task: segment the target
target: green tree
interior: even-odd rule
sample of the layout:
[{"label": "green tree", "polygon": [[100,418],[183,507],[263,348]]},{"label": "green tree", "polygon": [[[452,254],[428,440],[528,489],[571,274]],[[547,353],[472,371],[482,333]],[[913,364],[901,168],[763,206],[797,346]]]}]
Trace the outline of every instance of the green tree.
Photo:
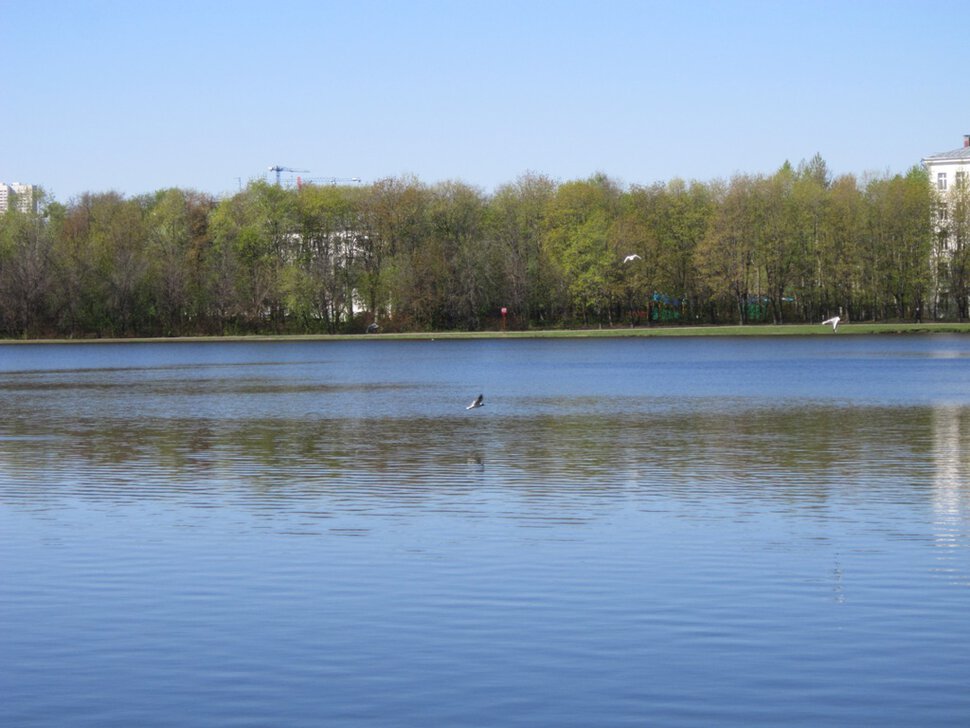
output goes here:
[{"label": "green tree", "polygon": [[288,313],[299,320],[301,331],[324,330],[334,334],[354,317],[361,246],[360,191],[349,187],[306,185],[299,192],[297,200],[299,231],[294,250],[286,257],[283,274],[283,290]]},{"label": "green tree", "polygon": [[655,185],[650,188],[635,188],[631,191],[632,205],[636,217],[641,221],[639,235],[632,233],[627,236],[639,240],[641,246],[636,252],[645,255],[645,264],[630,266],[635,272],[649,271],[648,281],[653,290],[682,302],[683,313],[688,316],[699,306],[697,251],[711,224],[715,209],[714,191],[710,185],[674,179],[665,185]]},{"label": "green tree", "polygon": [[360,276],[363,298],[370,316],[375,321],[383,321],[395,328],[408,328],[416,311],[423,309],[421,299],[428,284],[420,287],[414,259],[427,236],[429,192],[426,186],[413,178],[400,179],[386,179],[374,183],[366,193],[362,202],[362,233],[360,243]]},{"label": "green tree", "polygon": [[[34,335],[46,329],[50,322],[50,309],[53,290],[53,234],[45,215],[37,212],[23,212],[13,207],[0,217],[0,310],[3,314],[3,323],[6,330],[15,335],[26,337]],[[41,193],[38,207],[46,207],[46,201]]]},{"label": "green tree", "polygon": [[801,162],[797,168],[791,194],[791,211],[795,249],[791,292],[796,300],[796,306],[803,319],[814,320],[822,309],[821,260],[822,251],[826,244],[828,213],[832,180],[827,165],[820,155],[816,154],[811,160]]},{"label": "green tree", "polygon": [[597,175],[585,181],[567,183],[560,186],[550,204],[546,217],[547,226],[544,236],[544,247],[554,266],[558,269],[573,309],[573,317],[587,325],[593,321],[613,322],[613,302],[622,296],[619,267],[620,262],[615,232],[612,228],[618,216],[621,193],[616,184],[603,175]]},{"label": "green tree", "polygon": [[913,317],[920,320],[932,279],[930,261],[934,238],[932,226],[933,195],[924,170],[914,167],[905,175],[871,181],[866,190],[869,203],[869,221],[868,250],[875,262],[872,275],[875,285],[874,304],[884,318],[890,311],[897,318]]},{"label": "green tree", "polygon": [[97,332],[101,324],[100,315],[100,284],[92,254],[91,229],[93,216],[94,196],[85,193],[66,208],[55,228],[53,258],[56,287],[60,293],[57,325],[60,332],[72,337]]},{"label": "green tree", "polygon": [[442,259],[440,269],[443,279],[438,281],[441,295],[438,318],[444,326],[474,330],[480,328],[484,317],[498,313],[501,266],[494,239],[486,235],[486,199],[480,190],[459,182],[449,182],[435,186],[429,212],[429,245]]},{"label": "green tree", "polygon": [[829,188],[816,253],[816,278],[817,318],[837,314],[849,319],[855,318],[862,305],[859,296],[864,287],[862,252],[860,244],[865,234],[866,209],[864,198],[855,177],[851,175],[844,175],[835,180]]},{"label": "green tree", "polygon": [[556,191],[556,185],[547,177],[529,174],[519,178],[515,183],[501,186],[489,202],[487,210],[488,235],[494,242],[501,254],[504,270],[498,295],[514,317],[519,317],[527,324],[542,324],[551,322],[553,312],[562,308],[554,297],[553,274],[550,262],[542,244],[546,212]]},{"label": "green tree", "polygon": [[811,225],[804,220],[806,209],[796,198],[797,175],[787,161],[772,177],[762,181],[759,187],[760,234],[756,238],[756,258],[759,268],[764,274],[764,283],[771,309],[773,322],[781,324],[784,320],[785,300],[793,296],[795,283],[804,277],[809,265],[810,255],[809,244],[812,236]]},{"label": "green tree", "polygon": [[115,192],[99,194],[84,194],[65,218],[66,244],[58,250],[58,264],[66,290],[77,294],[77,301],[69,304],[68,319],[83,323],[84,332],[100,335],[130,335],[142,331],[141,326],[147,319],[146,277],[148,266],[146,251],[147,232],[145,222],[147,201],[141,198],[127,199]]},{"label": "green tree", "polygon": [[958,316],[962,321],[970,317],[970,182],[965,176],[958,180],[949,192],[948,207],[948,245],[947,256],[950,262],[949,288],[955,300]]},{"label": "green tree", "polygon": [[[657,238],[656,219],[666,191],[662,184],[648,187],[634,186],[625,196],[613,230],[613,235],[616,240],[621,263],[619,276],[620,296],[627,311],[632,325],[638,324],[645,315],[649,321],[653,305],[652,294],[657,291],[667,291],[660,266],[658,262],[660,245]],[[640,258],[627,259],[635,255]]]},{"label": "green tree", "polygon": [[936,299],[934,303],[934,318],[954,313],[961,320],[968,318],[968,299],[970,280],[970,186],[965,178],[959,177],[948,191],[933,190],[935,211],[935,237],[932,257]]},{"label": "green tree", "polygon": [[720,194],[710,227],[697,249],[695,260],[707,288],[712,314],[710,318],[716,321],[718,309],[733,310],[733,316],[739,324],[749,323],[749,302],[756,280],[755,249],[760,219],[758,188],[763,182],[763,178],[736,175]]},{"label": "green tree", "polygon": [[197,229],[193,229],[193,203],[198,195],[175,188],[157,192],[146,221],[148,235],[147,248],[149,294],[161,334],[178,335],[184,333],[188,318],[198,310],[193,294],[198,294],[197,282],[200,250],[198,246]]},{"label": "green tree", "polygon": [[224,300],[230,299],[223,307],[223,316],[240,317],[244,326],[255,331],[262,330],[268,325],[278,331],[284,325],[285,311],[281,286],[281,271],[285,260],[294,254],[299,245],[298,221],[295,191],[261,181],[251,182],[244,191],[222,201],[213,213],[211,226],[215,251],[215,280]]}]

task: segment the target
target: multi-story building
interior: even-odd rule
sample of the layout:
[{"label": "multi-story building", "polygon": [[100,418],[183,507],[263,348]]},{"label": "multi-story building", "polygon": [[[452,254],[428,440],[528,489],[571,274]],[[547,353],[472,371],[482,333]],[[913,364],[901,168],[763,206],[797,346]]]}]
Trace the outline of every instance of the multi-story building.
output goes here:
[{"label": "multi-story building", "polygon": [[955,229],[953,217],[954,212],[961,218],[966,214],[961,208],[965,206],[970,185],[970,134],[966,134],[961,148],[927,157],[921,160],[936,194],[936,228],[940,243],[940,252],[953,251],[957,242],[954,238]]},{"label": "multi-story building", "polygon": [[945,194],[955,185],[965,182],[970,182],[970,134],[964,135],[962,148],[925,157],[922,162],[928,173],[931,182],[939,192]]},{"label": "multi-story building", "polygon": [[934,222],[936,241],[932,259],[934,282],[934,308],[937,316],[952,315],[955,310],[962,320],[970,314],[970,299],[967,295],[967,253],[970,242],[970,133],[963,137],[963,146],[954,150],[925,157],[922,162],[936,195]]},{"label": "multi-story building", "polygon": [[26,184],[15,182],[11,184],[0,182],[0,214],[7,212],[13,200],[17,210],[25,213],[35,210],[36,204],[36,197],[34,185]]}]

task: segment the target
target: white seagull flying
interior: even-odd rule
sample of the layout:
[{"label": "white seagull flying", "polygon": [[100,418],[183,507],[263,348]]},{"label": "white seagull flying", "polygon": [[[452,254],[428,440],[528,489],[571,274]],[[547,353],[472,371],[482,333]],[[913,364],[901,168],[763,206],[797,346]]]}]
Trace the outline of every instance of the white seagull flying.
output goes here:
[{"label": "white seagull flying", "polygon": [[821,322],[823,325],[827,325],[831,324],[834,332],[836,332],[840,321],[840,316],[835,316]]},{"label": "white seagull flying", "polygon": [[476,408],[484,406],[483,395],[484,394],[480,394],[477,398],[466,407],[466,410],[470,410]]},{"label": "white seagull flying", "polygon": [[642,259],[640,255],[636,254],[629,254],[631,255],[627,255],[623,260],[623,264],[624,263],[630,262],[634,260],[638,260]]}]

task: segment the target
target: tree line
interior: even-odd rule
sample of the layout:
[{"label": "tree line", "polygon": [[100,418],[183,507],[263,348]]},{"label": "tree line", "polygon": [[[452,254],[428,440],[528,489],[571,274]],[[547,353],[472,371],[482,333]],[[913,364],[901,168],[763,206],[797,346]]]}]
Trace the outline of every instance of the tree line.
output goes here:
[{"label": "tree line", "polygon": [[811,322],[836,313],[849,320],[966,319],[970,297],[968,192],[958,186],[943,203],[920,167],[896,175],[832,177],[820,156],[794,166],[787,162],[773,174],[745,175],[708,182],[679,180],[625,188],[603,174],[564,183],[529,173],[489,194],[459,181],[429,185],[413,178],[389,178],[366,186],[309,185],[293,188],[255,180],[236,194],[220,199],[192,190],[168,189],[133,198],[113,192],[84,194],[64,204],[42,196],[36,212],[9,211],[0,217],[0,334],[9,337],[79,337],[362,332],[374,324],[386,331],[716,323]]}]

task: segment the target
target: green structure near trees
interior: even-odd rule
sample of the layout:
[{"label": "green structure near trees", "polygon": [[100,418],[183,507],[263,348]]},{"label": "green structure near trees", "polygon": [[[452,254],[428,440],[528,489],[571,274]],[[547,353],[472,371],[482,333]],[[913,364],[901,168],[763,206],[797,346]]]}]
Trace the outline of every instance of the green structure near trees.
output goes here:
[{"label": "green structure near trees", "polygon": [[63,204],[40,196],[35,212],[11,209],[0,217],[0,334],[6,337],[82,337],[363,332],[375,322],[381,332],[462,331],[636,325],[694,324],[809,323],[837,313],[846,321],[962,320],[967,317],[970,270],[967,249],[970,190],[951,188],[944,202],[919,166],[897,175],[832,177],[821,157],[794,166],[787,163],[772,175],[742,175],[709,182],[674,180],[656,185],[624,187],[604,175],[563,183],[529,174],[490,193],[457,181],[429,185],[412,178],[391,178],[368,185],[308,185],[292,188],[259,181],[222,200],[190,190],[170,189],[130,199],[116,193],[89,193]]}]

